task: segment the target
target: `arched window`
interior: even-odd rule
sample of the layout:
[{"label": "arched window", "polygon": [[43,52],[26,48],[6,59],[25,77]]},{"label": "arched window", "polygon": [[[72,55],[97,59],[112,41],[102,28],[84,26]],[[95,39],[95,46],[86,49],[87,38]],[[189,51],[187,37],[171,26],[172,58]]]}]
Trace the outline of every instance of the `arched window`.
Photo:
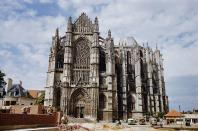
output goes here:
[{"label": "arched window", "polygon": [[157,83],[157,74],[154,70],[152,77],[153,87],[153,93],[156,94],[159,92],[158,86]]},{"label": "arched window", "polygon": [[131,64],[131,55],[130,51],[127,51],[127,64]]},{"label": "arched window", "polygon": [[56,60],[57,58],[56,64],[56,68],[63,68],[64,58],[64,56],[62,52],[59,52],[57,55]]},{"label": "arched window", "polygon": [[89,83],[89,77],[90,61],[90,48],[88,44],[88,41],[86,39],[82,39],[82,38],[78,40],[75,44],[73,54],[74,57],[73,62],[74,63],[73,70],[73,81],[74,83],[78,83],[80,81],[86,84]]},{"label": "arched window", "polygon": [[140,49],[139,53],[140,51],[140,57],[142,58],[143,57],[143,53]]},{"label": "arched window", "polygon": [[141,73],[141,77],[144,78],[145,78],[145,73],[143,60],[141,59],[140,60]]}]

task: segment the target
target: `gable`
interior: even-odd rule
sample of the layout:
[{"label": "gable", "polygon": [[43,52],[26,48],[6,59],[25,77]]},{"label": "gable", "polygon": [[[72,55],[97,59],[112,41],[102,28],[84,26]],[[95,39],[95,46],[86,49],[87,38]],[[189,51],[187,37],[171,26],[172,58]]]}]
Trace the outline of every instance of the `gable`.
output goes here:
[{"label": "gable", "polygon": [[94,24],[93,26],[92,22],[88,16],[84,13],[82,13],[76,21],[75,20],[73,27],[74,25],[73,29],[74,27],[74,32],[89,32],[89,33],[93,32],[93,30]]}]

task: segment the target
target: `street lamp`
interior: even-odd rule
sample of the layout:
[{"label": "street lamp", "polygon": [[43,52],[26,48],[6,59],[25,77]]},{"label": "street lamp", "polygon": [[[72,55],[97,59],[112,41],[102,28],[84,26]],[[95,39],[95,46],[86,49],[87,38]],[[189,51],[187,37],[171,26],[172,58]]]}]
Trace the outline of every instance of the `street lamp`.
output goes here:
[{"label": "street lamp", "polygon": [[[179,104],[179,112],[181,113],[181,109]],[[180,121],[182,118],[182,116],[180,113]],[[183,121],[182,119],[181,125],[180,129],[181,127],[182,129],[182,125]]]}]

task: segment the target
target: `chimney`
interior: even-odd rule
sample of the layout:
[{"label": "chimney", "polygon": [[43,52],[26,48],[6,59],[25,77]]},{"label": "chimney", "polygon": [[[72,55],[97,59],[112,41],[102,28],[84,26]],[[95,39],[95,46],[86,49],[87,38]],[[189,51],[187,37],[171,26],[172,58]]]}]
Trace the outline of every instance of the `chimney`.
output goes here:
[{"label": "chimney", "polygon": [[8,77],[6,87],[7,91],[9,91],[12,87],[12,80],[13,79],[9,78]]}]

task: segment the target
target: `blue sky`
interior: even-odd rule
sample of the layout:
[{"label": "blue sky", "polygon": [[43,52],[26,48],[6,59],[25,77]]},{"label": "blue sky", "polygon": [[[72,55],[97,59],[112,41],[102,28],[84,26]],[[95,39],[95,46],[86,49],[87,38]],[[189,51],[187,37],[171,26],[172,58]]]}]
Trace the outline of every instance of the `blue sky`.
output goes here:
[{"label": "blue sky", "polygon": [[172,0],[168,2],[165,0],[53,0],[0,0],[0,69],[4,71],[8,77],[12,78],[16,84],[21,79],[25,88],[30,89],[44,89],[48,64],[49,49],[51,44],[51,38],[54,33],[56,28],[60,28],[61,35],[65,34],[67,17],[72,16],[74,21],[82,12],[86,12],[92,20],[93,20],[96,15],[99,19],[101,35],[105,37],[109,28],[111,31],[117,45],[119,40],[127,37],[132,36],[141,44],[147,41],[154,50],[156,42],[163,55],[164,61],[166,89],[170,102],[170,108],[176,108],[177,110],[180,104],[182,110],[190,110],[194,108],[198,108],[198,66],[197,54],[198,50],[198,7],[197,9],[198,1],[196,0]]}]

